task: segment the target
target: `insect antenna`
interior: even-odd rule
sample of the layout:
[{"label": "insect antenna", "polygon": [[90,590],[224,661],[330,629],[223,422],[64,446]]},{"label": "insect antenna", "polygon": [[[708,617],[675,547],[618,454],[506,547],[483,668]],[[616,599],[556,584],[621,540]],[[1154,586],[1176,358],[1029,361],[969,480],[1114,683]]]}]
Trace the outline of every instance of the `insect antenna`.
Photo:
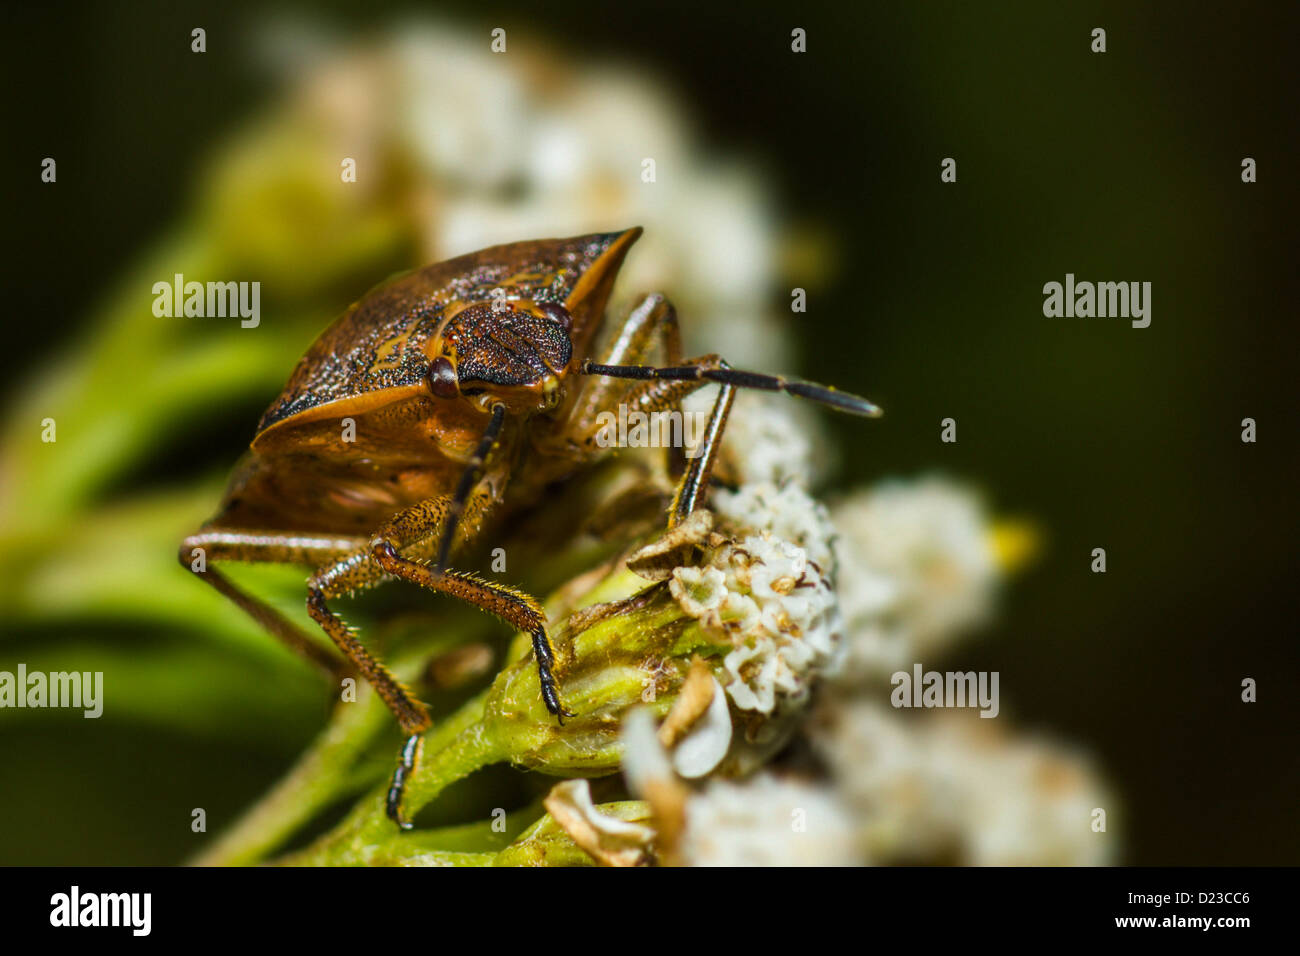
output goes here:
[{"label": "insect antenna", "polygon": [[882,413],[880,408],[866,399],[828,386],[778,376],[732,368],[716,356],[710,356],[691,363],[667,367],[620,365],[603,365],[587,361],[581,367],[582,374],[607,376],[627,379],[692,381],[696,380],[770,391],[781,391],[822,404],[846,413],[869,417],[879,417]]},{"label": "insect antenna", "polygon": [[498,438],[505,418],[506,408],[504,404],[498,403],[492,407],[490,420],[475,452],[466,464],[452,499],[438,548],[436,569],[441,570],[446,569],[449,556],[461,515],[471,492],[482,476],[487,458]]}]

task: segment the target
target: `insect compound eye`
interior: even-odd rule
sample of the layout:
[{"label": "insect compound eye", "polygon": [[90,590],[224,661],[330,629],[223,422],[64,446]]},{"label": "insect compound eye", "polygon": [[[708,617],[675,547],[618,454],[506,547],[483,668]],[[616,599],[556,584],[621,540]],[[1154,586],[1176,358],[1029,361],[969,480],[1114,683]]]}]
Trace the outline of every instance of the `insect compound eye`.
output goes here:
[{"label": "insect compound eye", "polygon": [[545,316],[558,324],[566,331],[572,330],[572,317],[568,310],[561,304],[557,302],[543,302],[536,307]]},{"label": "insect compound eye", "polygon": [[450,360],[444,356],[439,356],[430,364],[427,375],[427,379],[431,392],[436,396],[443,398],[456,398],[459,393],[458,378],[456,370]]}]

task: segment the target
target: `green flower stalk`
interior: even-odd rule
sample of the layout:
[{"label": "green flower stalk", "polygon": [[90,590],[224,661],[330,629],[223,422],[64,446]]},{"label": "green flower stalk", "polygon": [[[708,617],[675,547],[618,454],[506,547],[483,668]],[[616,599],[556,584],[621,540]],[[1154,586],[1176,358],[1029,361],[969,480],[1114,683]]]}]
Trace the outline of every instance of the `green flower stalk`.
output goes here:
[{"label": "green flower stalk", "polygon": [[[560,724],[545,709],[527,635],[518,635],[508,656],[509,661],[489,687],[431,733],[424,746],[421,762],[406,791],[406,811],[414,816],[453,783],[486,766],[502,762],[556,776],[600,776],[618,771],[621,759],[621,714],[632,706],[645,705],[660,717],[670,711],[695,655],[717,658],[731,647],[684,612],[665,583],[649,584],[621,563],[592,590],[583,606],[553,636],[560,660],[561,688],[566,705],[578,715]],[[340,826],[302,853],[289,858],[291,863],[372,863],[399,850],[405,840],[383,813],[383,788],[375,787]]]},{"label": "green flower stalk", "polygon": [[572,617],[555,640],[561,651],[564,700],[577,715],[560,725],[544,708],[539,691],[537,673],[529,658],[521,658],[502,672],[488,694],[483,723],[506,759],[518,766],[557,775],[587,775],[611,772],[619,766],[619,717],[628,707],[647,701],[657,714],[666,714],[683,680],[693,653],[716,657],[725,648],[683,612],[665,584],[647,586],[626,571],[614,578],[612,583],[646,588],[630,597],[590,608]]}]

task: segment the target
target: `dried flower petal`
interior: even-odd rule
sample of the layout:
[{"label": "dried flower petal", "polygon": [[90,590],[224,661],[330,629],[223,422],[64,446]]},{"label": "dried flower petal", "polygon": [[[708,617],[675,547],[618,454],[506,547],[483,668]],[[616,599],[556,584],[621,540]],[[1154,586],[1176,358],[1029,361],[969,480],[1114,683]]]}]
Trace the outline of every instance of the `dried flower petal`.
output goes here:
[{"label": "dried flower petal", "polygon": [[725,692],[716,679],[708,675],[712,691],[707,709],[701,717],[677,743],[672,754],[673,767],[680,776],[687,779],[694,779],[705,776],[716,768],[727,754],[732,740],[733,726]]},{"label": "dried flower petal", "polygon": [[554,820],[573,840],[577,845],[599,862],[611,866],[636,866],[649,862],[649,848],[655,839],[655,832],[648,826],[623,820],[601,813],[592,803],[588,781],[583,779],[565,781],[554,786],[544,801],[544,806]]}]

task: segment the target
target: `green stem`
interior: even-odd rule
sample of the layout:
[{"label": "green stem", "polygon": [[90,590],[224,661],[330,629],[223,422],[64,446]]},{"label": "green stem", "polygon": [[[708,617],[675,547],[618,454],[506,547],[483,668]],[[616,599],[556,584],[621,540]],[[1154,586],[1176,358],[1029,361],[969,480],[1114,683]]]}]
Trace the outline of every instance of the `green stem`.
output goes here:
[{"label": "green stem", "polygon": [[237,866],[257,863],[284,843],[289,837],[340,794],[345,788],[356,761],[389,720],[388,712],[371,692],[354,703],[340,704],[331,722],[288,774],[229,830],[190,862],[194,866]]},{"label": "green stem", "polygon": [[[427,736],[420,764],[406,791],[403,811],[411,818],[450,785],[479,769],[503,758],[502,748],[486,731],[481,722],[487,691],[468,702]],[[384,811],[386,785],[364,796],[354,810],[340,825],[308,847],[279,861],[289,865],[380,865],[404,862],[411,858],[409,843],[404,843],[405,834],[388,819]]]},{"label": "green stem", "polygon": [[[387,861],[394,865],[415,866],[478,867],[490,867],[496,865],[497,854],[447,851],[429,851],[406,856],[399,860]],[[376,865],[384,865],[385,861],[380,858],[373,861]]]}]

